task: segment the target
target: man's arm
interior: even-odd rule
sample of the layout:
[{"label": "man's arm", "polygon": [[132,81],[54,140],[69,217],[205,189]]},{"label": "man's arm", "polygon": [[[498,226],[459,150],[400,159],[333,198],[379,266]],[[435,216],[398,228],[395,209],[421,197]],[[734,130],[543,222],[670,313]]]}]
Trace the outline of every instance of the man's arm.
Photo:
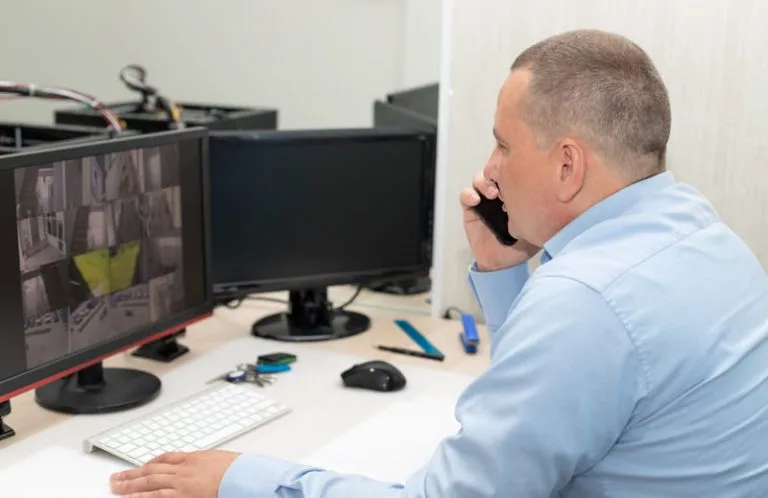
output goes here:
[{"label": "man's arm", "polygon": [[484,316],[489,333],[493,334],[508,317],[511,307],[523,288],[529,277],[529,264],[525,262],[519,265],[503,270],[488,272],[480,272],[475,263],[470,267],[469,276],[469,281],[471,288]]},{"label": "man's arm", "polygon": [[352,496],[376,498],[479,498],[504,497],[547,498],[567,484],[573,476],[586,470],[600,460],[620,436],[644,388],[643,371],[626,331],[599,294],[577,282],[560,277],[545,277],[529,283],[522,291],[510,314],[496,332],[496,353],[488,371],[476,379],[461,396],[457,404],[456,415],[461,427],[459,433],[443,440],[426,466],[402,484],[390,484],[250,455],[241,456],[227,472],[221,486],[219,498],[279,497],[284,498],[338,498]]}]

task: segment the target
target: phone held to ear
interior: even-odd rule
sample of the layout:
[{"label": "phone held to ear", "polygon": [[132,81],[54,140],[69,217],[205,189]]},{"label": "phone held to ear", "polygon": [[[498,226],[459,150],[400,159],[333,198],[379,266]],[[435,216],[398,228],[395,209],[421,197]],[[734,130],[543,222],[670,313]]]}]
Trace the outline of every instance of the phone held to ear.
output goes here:
[{"label": "phone held to ear", "polygon": [[501,244],[508,246],[514,245],[518,240],[511,236],[508,230],[508,215],[502,208],[502,202],[499,198],[491,199],[487,198],[478,191],[481,201],[473,209],[496,237]]}]

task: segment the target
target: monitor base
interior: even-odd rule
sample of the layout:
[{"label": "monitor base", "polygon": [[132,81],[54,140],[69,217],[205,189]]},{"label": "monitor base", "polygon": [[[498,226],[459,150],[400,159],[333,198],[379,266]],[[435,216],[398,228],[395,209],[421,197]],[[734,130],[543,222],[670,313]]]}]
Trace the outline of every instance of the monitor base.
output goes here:
[{"label": "monitor base", "polygon": [[131,369],[117,368],[104,368],[100,362],[36,390],[36,402],[42,407],[53,411],[71,414],[97,414],[123,411],[143,405],[153,400],[160,392],[161,380],[153,374]]},{"label": "monitor base", "polygon": [[396,280],[375,284],[368,287],[371,290],[376,292],[397,295],[403,295],[408,296],[422,294],[431,291],[431,280],[428,276],[423,278],[416,278],[412,279]]},{"label": "monitor base", "polygon": [[252,335],[263,338],[288,342],[310,342],[334,340],[352,336],[362,333],[370,328],[370,319],[364,314],[351,311],[333,309],[332,305],[327,299],[327,288],[290,291],[290,311],[286,313],[278,313],[267,316],[255,322],[252,327]]},{"label": "monitor base", "polygon": [[179,343],[176,338],[184,335],[187,330],[183,329],[177,333],[151,342],[143,345],[131,353],[132,356],[139,357],[166,363],[170,362],[189,352],[189,348]]},{"label": "monitor base", "polygon": [[16,433],[11,427],[4,423],[3,418],[7,416],[11,413],[11,405],[9,400],[4,402],[0,402],[0,441],[8,439],[16,435]]}]

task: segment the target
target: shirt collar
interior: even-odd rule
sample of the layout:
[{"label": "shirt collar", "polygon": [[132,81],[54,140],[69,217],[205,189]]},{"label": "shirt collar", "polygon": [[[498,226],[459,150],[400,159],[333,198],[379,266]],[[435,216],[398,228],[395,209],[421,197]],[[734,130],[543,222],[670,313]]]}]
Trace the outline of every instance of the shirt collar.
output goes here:
[{"label": "shirt collar", "polygon": [[675,178],[671,172],[665,171],[630,185],[615,193],[596,204],[576,218],[562,229],[544,244],[544,252],[542,256],[542,262],[546,262],[557,255],[566,245],[579,235],[593,226],[616,216],[627,209],[645,196],[674,184]]}]

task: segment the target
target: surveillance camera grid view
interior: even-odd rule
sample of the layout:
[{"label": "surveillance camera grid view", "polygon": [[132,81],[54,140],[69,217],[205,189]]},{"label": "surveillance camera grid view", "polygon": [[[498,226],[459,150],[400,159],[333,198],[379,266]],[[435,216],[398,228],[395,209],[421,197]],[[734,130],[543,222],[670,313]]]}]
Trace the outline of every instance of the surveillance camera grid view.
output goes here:
[{"label": "surveillance camera grid view", "polygon": [[182,259],[180,164],[177,146],[171,145],[95,156],[14,170],[19,261],[28,368],[34,367],[126,333],[180,311],[184,302]]}]

